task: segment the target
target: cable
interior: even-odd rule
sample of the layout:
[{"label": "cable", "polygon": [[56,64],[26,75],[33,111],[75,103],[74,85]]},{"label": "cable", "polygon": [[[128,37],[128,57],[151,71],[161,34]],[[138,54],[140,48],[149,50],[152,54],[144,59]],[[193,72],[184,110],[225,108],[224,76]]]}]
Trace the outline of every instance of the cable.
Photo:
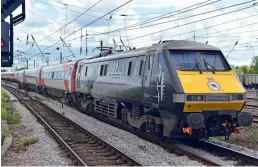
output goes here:
[{"label": "cable", "polygon": [[[75,31],[67,36],[63,38],[64,40],[75,33],[84,28],[94,23],[104,17],[108,15],[118,9],[124,6],[132,1],[133,0],[130,0],[125,3],[116,8],[104,15],[93,21],[79,29]],[[46,50],[50,47],[56,44],[57,43],[61,42],[59,41],[51,45],[45,49],[43,50]]]},{"label": "cable", "polygon": [[[214,25],[207,27],[202,28],[195,30],[190,31],[175,35],[171,36],[164,37],[166,38],[170,38],[183,35],[186,34],[191,33],[195,31],[198,31],[214,27],[225,24],[231,23],[233,22],[242,20],[253,17],[258,15],[258,14],[253,15],[249,16],[243,18],[237,19],[230,21],[224,22]],[[66,41],[69,42],[80,38],[81,37],[76,37],[76,38]],[[88,39],[91,38],[93,37],[88,37]],[[160,39],[160,36],[157,37]],[[138,36],[133,36],[136,37]]]},{"label": "cable", "polygon": [[[99,1],[86,10],[75,18],[69,22],[67,23],[63,26],[58,29],[53,33],[38,41],[39,42],[40,42],[48,38],[59,31],[60,30],[65,27],[71,23],[75,20],[77,19],[88,11],[102,1],[103,0],[99,0]],[[27,50],[31,48],[30,46]]]},{"label": "cable", "polygon": [[[65,9],[63,10],[67,9],[56,5],[55,5],[45,2],[44,2],[40,0],[35,0],[41,3],[45,4],[56,7],[61,9]],[[66,10],[77,13],[82,13],[80,12],[69,9]],[[85,15],[97,18],[98,16],[91,15],[87,14],[83,14]]]},{"label": "cable", "polygon": [[41,15],[30,10],[28,11],[39,16],[48,20],[50,20],[56,23],[60,24],[62,24],[54,20],[47,17]]},{"label": "cable", "polygon": [[[185,17],[180,19],[181,21],[181,19],[185,19],[197,16],[206,14],[222,10],[233,7],[245,4],[246,3],[250,3],[250,1],[246,2],[237,4],[222,8],[210,11],[197,14]],[[159,23],[148,25],[141,27],[131,29],[127,29],[127,31],[133,30],[141,28],[149,27],[152,26],[159,25],[175,21],[180,20],[178,19],[174,19],[176,20],[172,20]],[[253,1],[255,0],[250,0]]]},{"label": "cable", "polygon": [[[159,12],[155,13],[144,13],[130,14],[125,14],[128,16],[145,15],[151,15],[164,14],[171,13],[169,12]],[[86,8],[84,7],[77,6],[69,4],[68,4],[61,2],[60,2],[56,0],[49,0],[55,2],[56,2],[60,4],[67,5],[73,7],[84,9]],[[100,13],[104,13],[105,12],[94,10],[92,10],[92,11]],[[121,14],[117,13],[119,14],[112,14],[115,15],[123,15]]]},{"label": "cable", "polygon": [[[254,23],[249,24],[237,27],[227,29],[219,31],[213,32],[214,33],[209,33],[209,35],[218,33],[223,32],[229,30],[237,29],[240,28],[252,25],[258,24],[258,22],[254,22]],[[201,36],[195,36],[197,37],[201,37],[206,35],[199,35]],[[190,39],[192,38],[188,38],[186,40]]]},{"label": "cable", "polygon": [[[61,9],[65,10],[67,9],[56,5],[41,1],[42,0],[35,0],[41,3],[56,7]],[[98,16],[88,14],[84,14],[84,15],[96,18],[100,17]],[[69,9],[66,10],[76,13],[81,13],[81,12]],[[115,18],[112,20],[122,20],[124,19],[119,19]],[[129,20],[139,20],[137,19],[126,19]],[[65,5],[72,6],[64,3],[63,3],[61,3]],[[148,18],[141,18],[144,19],[150,19]],[[85,9],[87,8],[83,8],[81,7],[79,8]],[[103,20],[106,20],[104,17]],[[104,13],[103,11],[102,13]]]},{"label": "cable", "polygon": [[[208,5],[214,3],[218,1],[221,1],[219,0],[215,1],[201,6],[199,6],[195,8],[192,7],[203,4],[204,3],[211,1],[212,0],[207,0],[201,3],[198,3],[194,5],[181,9],[178,10],[173,12],[170,12],[170,14],[178,12],[189,8],[191,8],[193,8],[188,10],[181,12],[182,13],[195,9]],[[110,31],[103,33],[94,34],[90,35],[89,33],[89,36],[91,36],[105,34],[112,32],[114,32],[118,30],[125,30],[123,29],[129,27],[139,24],[140,26],[140,23],[144,23],[148,22],[148,20],[146,21],[145,21],[135,24],[130,25],[123,28],[118,29],[116,30]],[[167,16],[166,15],[162,15],[162,16],[155,17],[151,19],[148,19],[150,20],[159,18],[163,16]],[[178,13],[175,15],[180,14],[181,13],[179,13]],[[74,38],[77,39],[79,38]],[[71,41],[70,39],[69,41]]]},{"label": "cable", "polygon": [[155,34],[169,30],[183,26],[199,22],[200,21],[202,21],[217,17],[232,13],[246,9],[253,7],[251,6],[243,8],[233,11],[229,12],[228,12],[214,16],[199,20],[183,24],[184,25],[177,26],[170,28],[168,28],[161,30],[151,33],[140,36],[130,39],[129,39],[130,41],[133,40],[147,36]]},{"label": "cable", "polygon": [[46,39],[51,36],[57,32],[61,29],[65,27],[80,17],[92,8],[96,6],[96,5],[102,1],[103,0],[99,0],[99,1],[86,10],[75,18],[69,22],[64,25],[65,26],[61,27],[53,33],[44,38],[38,41],[40,42]]},{"label": "cable", "polygon": [[[135,14],[128,14],[128,16],[131,15],[129,16],[140,15],[150,15],[159,14],[170,13],[168,12],[163,12],[159,13],[149,13]],[[77,6],[60,2],[56,0],[49,0],[52,1],[57,2],[57,3],[65,5],[66,4],[66,5],[78,8],[85,9],[84,7]],[[91,10],[93,11],[101,13],[105,13],[100,11],[95,10]],[[120,14],[112,14],[115,15],[122,15]]]},{"label": "cable", "polygon": [[[148,20],[143,21],[139,23],[137,23],[127,26],[123,28],[118,28],[118,29],[107,32],[95,34],[93,34],[90,36],[105,34],[119,31],[123,31],[125,29],[134,27],[138,26],[152,22],[156,21],[169,17],[177,15],[183,13],[199,8],[200,8],[207,5],[220,1],[220,0],[215,1],[207,4],[205,4],[201,6],[197,6],[198,5],[200,5],[206,2],[207,2],[212,0],[207,0],[207,1],[193,5],[173,12],[170,12],[170,14],[167,14],[152,18]],[[196,6],[198,7],[193,8],[192,7],[193,7]],[[176,12],[180,12],[181,13],[176,13]],[[181,10],[185,10],[184,12]],[[190,9],[187,8],[191,8],[193,9]],[[172,14],[175,13],[177,14]],[[184,9],[188,9],[186,10]]]}]

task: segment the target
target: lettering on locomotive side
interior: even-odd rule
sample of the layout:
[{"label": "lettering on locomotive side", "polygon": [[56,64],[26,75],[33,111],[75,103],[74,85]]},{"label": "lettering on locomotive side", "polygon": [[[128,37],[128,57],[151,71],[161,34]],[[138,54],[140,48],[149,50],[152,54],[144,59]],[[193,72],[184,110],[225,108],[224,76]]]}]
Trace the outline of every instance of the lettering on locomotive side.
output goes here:
[{"label": "lettering on locomotive side", "polygon": [[111,76],[113,78],[119,78],[124,76],[124,74],[122,73],[110,73],[109,76]]},{"label": "lettering on locomotive side", "polygon": [[158,94],[157,99],[158,97],[158,102],[163,101],[164,93],[165,84],[164,83],[164,72],[160,70],[160,73],[158,77],[157,84],[157,90]]}]

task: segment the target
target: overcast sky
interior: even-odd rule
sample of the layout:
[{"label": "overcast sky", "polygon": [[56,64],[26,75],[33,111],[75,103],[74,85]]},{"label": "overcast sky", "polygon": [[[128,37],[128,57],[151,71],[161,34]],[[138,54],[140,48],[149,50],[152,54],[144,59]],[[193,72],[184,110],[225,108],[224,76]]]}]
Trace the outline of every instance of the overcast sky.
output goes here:
[{"label": "overcast sky", "polygon": [[[40,65],[42,65],[42,58],[36,45],[26,44],[27,36],[29,36],[29,42],[33,42],[31,35],[33,35],[39,46],[44,53],[49,53],[50,63],[58,63],[60,52],[62,52],[64,57],[71,56],[66,59],[73,60],[87,57],[85,50],[86,43],[85,35],[87,29],[88,35],[88,57],[98,53],[97,51],[93,52],[93,49],[99,45],[99,41],[103,40],[104,46],[113,46],[113,37],[117,43],[119,43],[120,35],[126,45],[132,46],[137,48],[150,45],[156,43],[161,39],[166,40],[172,39],[176,40],[183,39],[194,40],[194,35],[196,41],[213,45],[219,47],[226,56],[238,40],[238,43],[230,54],[228,60],[231,64],[238,65],[250,64],[252,56],[258,56],[258,7],[252,5],[258,1],[254,1],[222,10],[217,10],[225,7],[241,3],[248,2],[248,0],[243,1],[237,0],[212,0],[206,3],[212,3],[200,8],[181,13],[175,13],[170,17],[143,25],[149,27],[133,27],[132,30],[122,31],[101,35],[92,35],[95,34],[110,31],[141,22],[145,20],[179,10],[201,2],[206,2],[202,0],[134,0],[123,7],[114,12],[110,21],[111,14],[82,29],[82,41],[79,37],[81,36],[81,28],[119,6],[127,2],[127,0],[103,0],[90,10],[60,31],[55,31],[75,18],[99,0],[26,0],[26,17],[25,21],[14,27],[15,44],[14,48],[16,56],[19,56],[20,52],[24,52],[23,57],[30,58],[29,64],[32,69],[34,60]],[[70,51],[60,42],[60,36],[65,39],[66,43],[72,43],[70,48],[77,57],[72,57]],[[18,57],[15,57],[15,64],[21,67],[25,62],[18,61]],[[20,9],[15,11],[14,15],[19,13]],[[158,25],[151,25],[163,22],[168,22]],[[80,54],[80,49],[82,43],[82,54]],[[126,17],[120,15],[122,14],[129,15]],[[217,17],[209,18],[218,15],[223,15]],[[77,40],[70,40],[75,38],[79,38]],[[67,3],[66,5],[57,2]],[[51,34],[54,34],[47,38],[45,38]],[[73,34],[71,34],[75,31],[79,31]],[[55,49],[60,46],[59,50]],[[215,12],[208,12],[216,10]]]}]

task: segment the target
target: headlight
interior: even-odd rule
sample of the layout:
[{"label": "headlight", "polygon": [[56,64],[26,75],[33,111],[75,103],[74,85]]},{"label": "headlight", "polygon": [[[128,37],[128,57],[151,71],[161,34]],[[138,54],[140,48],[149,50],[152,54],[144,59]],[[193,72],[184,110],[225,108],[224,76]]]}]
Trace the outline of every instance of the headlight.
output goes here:
[{"label": "headlight", "polygon": [[204,100],[204,96],[202,95],[187,95],[187,101],[203,101]]},{"label": "headlight", "polygon": [[236,100],[244,100],[244,94],[231,94],[230,96],[230,100],[233,100],[231,101]]}]

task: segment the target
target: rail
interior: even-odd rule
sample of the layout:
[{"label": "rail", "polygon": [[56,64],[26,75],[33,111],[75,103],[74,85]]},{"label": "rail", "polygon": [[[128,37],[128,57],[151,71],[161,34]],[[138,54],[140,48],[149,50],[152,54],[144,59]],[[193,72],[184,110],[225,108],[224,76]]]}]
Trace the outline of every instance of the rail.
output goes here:
[{"label": "rail", "polygon": [[[105,118],[107,117],[103,117],[98,114],[94,114],[94,112],[91,112],[87,114],[101,121],[109,124],[134,134],[140,137],[141,138],[158,145],[162,147],[171,153],[175,154],[179,156],[186,156],[199,162],[201,162],[205,165],[210,166],[221,166],[221,165],[211,160],[189,151],[183,149],[179,147],[174,146],[175,143],[171,142],[166,141],[168,140],[163,141],[147,134],[143,133],[139,131],[136,131],[123,125],[124,124],[119,124],[108,119]],[[3,86],[7,86],[12,88],[14,89],[16,88],[12,87],[9,85],[2,84]],[[45,104],[41,102],[41,101],[39,102],[43,104]],[[178,142],[176,141],[175,141],[176,143]]]},{"label": "rail", "polygon": [[[203,141],[203,142],[201,147],[218,152],[219,154],[223,154],[224,156],[229,157],[238,161],[239,161],[238,164],[239,165],[243,166],[241,165],[256,166],[258,163],[258,157],[255,157],[244,153],[239,151],[228,148],[218,144],[212,142],[208,140]],[[235,158],[237,157],[238,159]]]},{"label": "rail", "polygon": [[[4,84],[1,85],[17,97],[37,118],[49,131],[53,135],[55,140],[68,152],[68,154],[74,162],[75,165],[85,166],[88,165],[93,166],[105,165],[110,165],[114,166],[118,165],[135,166],[142,166],[140,163],[120,151],[114,146],[107,143],[102,139],[98,137],[94,134],[86,130],[69,119],[55,111],[38,100],[34,98],[23,92],[19,91],[12,87]],[[22,100],[26,97],[26,101]]]}]

